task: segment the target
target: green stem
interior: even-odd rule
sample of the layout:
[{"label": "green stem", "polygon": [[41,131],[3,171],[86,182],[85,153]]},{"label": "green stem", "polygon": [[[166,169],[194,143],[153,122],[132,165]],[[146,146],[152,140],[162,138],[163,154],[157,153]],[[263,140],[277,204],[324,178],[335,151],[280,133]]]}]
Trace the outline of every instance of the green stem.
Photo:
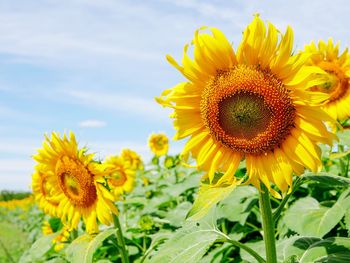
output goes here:
[{"label": "green stem", "polygon": [[238,241],[231,239],[227,236],[222,233],[221,233],[224,238],[224,240],[222,241],[227,242],[233,244],[233,245],[242,249],[249,253],[252,256],[256,259],[258,263],[264,263],[266,262],[259,254],[249,247],[242,243]]},{"label": "green stem", "polygon": [[293,194],[299,187],[302,183],[302,178],[300,177],[298,177],[295,181],[292,191],[284,197],[284,198],[280,204],[274,212],[273,215],[273,221],[276,222],[279,218],[285,206],[289,199]]},{"label": "green stem", "polygon": [[261,191],[259,195],[259,201],[262,220],[262,226],[264,235],[264,239],[266,252],[266,261],[269,263],[277,263],[276,243],[275,240],[275,226],[274,221],[272,216],[272,212],[269,195],[269,192],[264,184],[261,184]]},{"label": "green stem", "polygon": [[120,246],[122,263],[129,263],[129,259],[127,250],[126,249],[125,241],[122,232],[121,225],[119,219],[119,217],[115,215],[113,215],[114,223],[116,230],[116,234],[119,246]]}]

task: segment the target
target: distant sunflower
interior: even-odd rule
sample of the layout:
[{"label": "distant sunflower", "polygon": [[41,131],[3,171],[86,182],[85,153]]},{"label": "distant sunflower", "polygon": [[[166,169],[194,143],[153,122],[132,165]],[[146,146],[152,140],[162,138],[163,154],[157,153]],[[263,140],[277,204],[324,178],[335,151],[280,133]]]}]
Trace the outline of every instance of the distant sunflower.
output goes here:
[{"label": "distant sunflower", "polygon": [[169,145],[168,139],[166,135],[161,133],[159,134],[151,134],[148,141],[149,146],[152,152],[158,157],[164,155],[166,155],[168,151]]},{"label": "distant sunflower", "polygon": [[[58,133],[53,132],[51,139],[47,137],[43,144],[43,148],[38,150],[39,153],[33,157],[39,164],[37,171],[41,174],[44,174],[49,187],[48,191],[52,199],[58,202],[57,212],[63,223],[72,228],[76,228],[82,217],[88,233],[94,233],[98,232],[97,218],[103,224],[108,225],[113,222],[112,213],[117,214],[117,211],[113,203],[114,198],[102,184],[103,180],[103,173],[99,163],[93,161],[93,154],[86,154],[86,149],[79,149],[75,137],[71,132],[69,140],[65,134],[61,140]],[[34,173],[33,179],[36,177]]]},{"label": "distant sunflower", "polygon": [[106,178],[109,186],[111,190],[114,194],[117,197],[126,192],[131,192],[134,186],[135,180],[135,170],[130,167],[121,157],[117,156],[112,156],[108,158],[104,162]]},{"label": "distant sunflower", "polygon": [[135,152],[129,149],[123,149],[121,153],[121,157],[124,161],[125,165],[129,167],[134,170],[142,170],[143,168],[143,163],[141,157]]},{"label": "distant sunflower", "polygon": [[53,189],[48,179],[48,175],[43,174],[41,171],[43,167],[41,167],[41,169],[39,164],[35,169],[36,170],[32,176],[32,186],[33,194],[38,205],[45,213],[53,217],[59,216],[58,210],[59,200],[55,200],[55,195],[54,197],[51,193]]},{"label": "distant sunflower", "polygon": [[305,52],[311,54],[309,62],[312,65],[316,66],[325,71],[324,80],[322,84],[311,87],[311,90],[324,92],[329,94],[329,97],[323,107],[325,111],[331,115],[332,117],[341,121],[348,119],[350,116],[350,56],[347,49],[339,56],[339,42],[334,46],[332,39],[329,39],[327,44],[320,40],[317,47],[313,42],[309,45],[305,46]]},{"label": "distant sunflower", "polygon": [[[293,41],[293,31],[289,26],[284,34],[280,34],[276,28],[269,22],[267,29],[260,17],[256,16],[243,33],[243,38],[236,54],[222,32],[214,28],[210,28],[211,34],[203,32],[204,27],[196,31],[192,42],[194,46],[194,61],[187,56],[188,44],[185,48],[181,66],[172,57],[167,56],[168,61],[175,67],[189,80],[163,92],[161,97],[156,99],[161,105],[173,108],[174,125],[177,132],[174,139],[189,138],[181,154],[187,158],[190,154],[196,159],[199,168],[207,171],[209,183],[216,186],[236,184],[238,182],[234,174],[241,160],[246,159],[248,182],[260,189],[260,181],[276,196],[281,196],[272,189],[270,183],[274,183],[284,193],[292,186],[292,177],[293,171],[297,174],[303,173],[305,167],[315,172],[321,170],[320,149],[315,143],[319,142],[331,144],[336,135],[329,132],[322,121],[335,121],[317,106],[329,95],[318,92],[309,92],[305,90],[319,82],[314,73],[321,72],[315,67],[304,67],[307,58],[305,54],[292,55]],[[224,173],[218,181],[214,176],[216,171]]]}]

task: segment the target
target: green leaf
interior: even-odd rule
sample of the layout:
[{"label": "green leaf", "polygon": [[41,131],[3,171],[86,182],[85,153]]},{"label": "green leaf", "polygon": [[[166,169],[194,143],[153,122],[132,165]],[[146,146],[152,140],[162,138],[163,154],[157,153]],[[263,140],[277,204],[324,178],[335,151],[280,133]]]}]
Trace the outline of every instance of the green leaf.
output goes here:
[{"label": "green leaf", "polygon": [[350,179],[345,177],[340,176],[327,173],[319,173],[317,174],[313,173],[307,173],[302,176],[305,178],[328,186],[339,187],[349,187],[350,185]]},{"label": "green leaf", "polygon": [[346,228],[348,232],[348,236],[350,236],[350,209],[348,209],[345,213],[344,221]]},{"label": "green leaf", "polygon": [[[276,243],[278,262],[283,262],[287,261],[294,262],[291,261],[293,257],[300,258],[309,247],[316,242],[322,240],[318,238],[308,237],[294,236],[287,239],[279,240]],[[266,257],[266,254],[264,241],[257,241],[259,242],[244,243],[255,251],[264,258]],[[240,252],[242,258],[248,262],[257,262],[250,254],[245,251],[241,249]]]},{"label": "green leaf", "polygon": [[81,236],[74,240],[66,249],[66,256],[70,263],[93,263],[93,254],[102,243],[106,239],[114,233],[115,233],[115,229],[113,228],[109,229],[103,231],[96,236],[92,237],[87,234]]},{"label": "green leaf", "polygon": [[189,263],[198,262],[206,252],[210,246],[214,243],[216,239],[220,237],[220,232],[216,230],[212,222],[201,220],[203,221],[197,222],[189,222],[182,228],[176,231],[172,237],[159,247],[158,251],[154,253],[154,257],[147,257],[146,262],[151,263],[178,262],[185,263]]},{"label": "green leaf", "polygon": [[348,156],[350,154],[350,150],[348,150],[344,152],[331,153],[329,157],[331,159],[338,159]]},{"label": "green leaf", "polygon": [[220,201],[226,198],[236,187],[236,185],[232,185],[225,187],[214,187],[210,185],[204,184],[200,186],[200,188],[196,199],[191,210],[189,212],[187,216],[190,220],[197,220],[203,217],[208,213],[210,209]]},{"label": "green leaf", "polygon": [[236,191],[231,192],[227,198],[219,203],[217,208],[218,218],[225,218],[233,222],[240,222],[241,225],[244,225],[246,220],[248,216],[251,212],[251,206],[255,203],[258,198],[258,192],[256,188],[251,186],[241,186],[234,190]]},{"label": "green leaf", "polygon": [[342,237],[331,237],[333,238],[328,238],[315,243],[307,249],[300,259],[300,263],[319,262],[338,263],[349,262],[350,256],[350,239]]},{"label": "green leaf", "polygon": [[164,219],[169,221],[170,224],[176,227],[180,227],[184,222],[186,217],[186,215],[192,206],[193,205],[189,202],[184,202],[180,204],[174,209],[170,210],[167,214]]},{"label": "green leaf", "polygon": [[334,227],[338,224],[338,223],[343,217],[346,211],[350,207],[350,202],[349,191],[346,191],[340,196],[338,200],[331,208],[327,207],[321,206],[317,200],[311,197],[302,198],[298,200],[287,210],[283,219],[286,225],[292,230],[303,236],[312,236],[321,238],[326,234]]},{"label": "green leaf", "polygon": [[21,263],[30,262],[45,262],[46,260],[46,253],[51,249],[53,245],[52,240],[60,233],[55,233],[53,234],[44,236],[35,241],[29,250],[21,257],[20,261]]}]

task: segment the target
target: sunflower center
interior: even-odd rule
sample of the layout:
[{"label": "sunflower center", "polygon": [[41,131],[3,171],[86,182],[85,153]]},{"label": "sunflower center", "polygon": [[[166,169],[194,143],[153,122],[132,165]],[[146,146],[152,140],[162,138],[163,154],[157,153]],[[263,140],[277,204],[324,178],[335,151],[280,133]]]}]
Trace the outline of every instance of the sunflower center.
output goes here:
[{"label": "sunflower center", "polygon": [[89,207],[97,200],[97,196],[96,189],[93,179],[93,175],[89,172],[87,168],[78,161],[65,156],[57,162],[56,169],[56,174],[59,179],[59,183],[62,190],[68,199],[76,206],[84,208]]},{"label": "sunflower center", "polygon": [[206,126],[214,137],[225,146],[242,153],[247,154],[260,154],[272,150],[280,145],[289,133],[294,124],[295,112],[295,108],[287,90],[281,81],[268,71],[264,71],[252,66],[239,65],[232,69],[218,72],[216,76],[209,80],[202,95],[201,104],[201,114]]},{"label": "sunflower center", "polygon": [[316,91],[318,91],[330,94],[330,97],[329,102],[335,101],[344,96],[347,91],[349,88],[349,80],[341,69],[338,64],[334,63],[335,62],[322,61],[317,65],[328,73],[328,79],[323,85],[312,87],[311,90]]},{"label": "sunflower center", "polygon": [[127,179],[126,173],[120,170],[118,170],[113,172],[109,175],[109,177],[108,182],[114,186],[116,187],[124,185]]},{"label": "sunflower center", "polygon": [[270,121],[271,117],[271,113],[268,107],[264,103],[264,99],[260,96],[256,94],[244,93],[237,93],[233,95],[222,100],[219,104],[219,123],[222,128],[226,131],[228,135],[235,136],[238,138],[244,138],[251,139],[257,136],[260,132],[265,131]]}]

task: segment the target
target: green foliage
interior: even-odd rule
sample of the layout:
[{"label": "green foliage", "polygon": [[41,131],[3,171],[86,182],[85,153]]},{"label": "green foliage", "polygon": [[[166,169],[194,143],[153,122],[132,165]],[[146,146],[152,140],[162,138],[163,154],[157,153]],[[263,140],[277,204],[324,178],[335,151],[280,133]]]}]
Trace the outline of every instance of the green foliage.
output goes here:
[{"label": "green foliage", "polygon": [[102,242],[110,236],[115,233],[116,230],[113,228],[105,230],[97,235],[98,236],[93,237],[87,234],[81,236],[74,240],[66,249],[66,258],[72,263],[82,263],[80,262],[89,263],[93,263],[93,256],[98,247],[101,246]]},{"label": "green foliage", "polygon": [[215,205],[220,201],[224,199],[234,190],[236,186],[232,185],[224,187],[213,187],[209,185],[203,184],[200,188],[198,194],[198,195],[192,207],[187,216],[189,218],[193,220],[197,220],[201,218],[207,214],[211,208]]},{"label": "green foliage", "polygon": [[[181,166],[179,156],[163,156],[155,159],[136,175],[136,187],[131,193],[124,196],[124,200],[117,203],[120,214],[120,219],[130,260],[135,263],[172,262],[201,262],[205,263],[248,262],[257,262],[253,255],[246,251],[245,244],[265,259],[265,252],[258,203],[258,190],[251,186],[239,186],[213,187],[203,184],[199,190],[201,172]],[[350,132],[341,135],[340,144],[332,149],[323,147],[324,170],[317,174],[308,172],[299,177],[291,195],[282,200],[272,199],[273,210],[281,213],[276,223],[278,262],[290,263],[323,262],[347,262],[349,257],[350,215],[350,187],[348,147]],[[62,227],[60,220],[46,217],[36,206],[25,211],[16,209],[10,211],[0,208],[0,219],[7,224],[13,225],[25,235],[26,240],[34,245],[24,253],[25,245],[19,253],[23,253],[20,262],[49,262],[53,263],[74,262],[122,263],[114,228],[103,229],[97,236],[92,237],[85,234],[83,224],[72,234],[65,247],[59,252],[54,252],[52,240],[59,232],[49,236],[42,236],[41,227],[43,220],[48,220],[54,232],[59,231]],[[246,170],[243,163],[235,174],[243,179],[246,175]]]},{"label": "green foliage", "polygon": [[159,247],[159,251],[155,251],[154,255],[147,258],[145,262],[152,263],[175,262],[180,262],[187,263],[198,262],[206,252],[209,247],[214,243],[214,241],[220,237],[219,233],[216,229],[214,224],[210,220],[211,218],[196,222],[191,222],[187,223],[180,229],[175,232],[169,240]]},{"label": "green foliage", "polygon": [[350,207],[350,202],[349,191],[347,191],[342,194],[338,200],[334,205],[330,207],[322,206],[315,198],[309,197],[302,198],[295,202],[286,213],[283,219],[286,225],[292,230],[296,232],[301,235],[308,236],[312,236],[321,238],[337,225],[339,221],[343,218],[345,213]]}]

